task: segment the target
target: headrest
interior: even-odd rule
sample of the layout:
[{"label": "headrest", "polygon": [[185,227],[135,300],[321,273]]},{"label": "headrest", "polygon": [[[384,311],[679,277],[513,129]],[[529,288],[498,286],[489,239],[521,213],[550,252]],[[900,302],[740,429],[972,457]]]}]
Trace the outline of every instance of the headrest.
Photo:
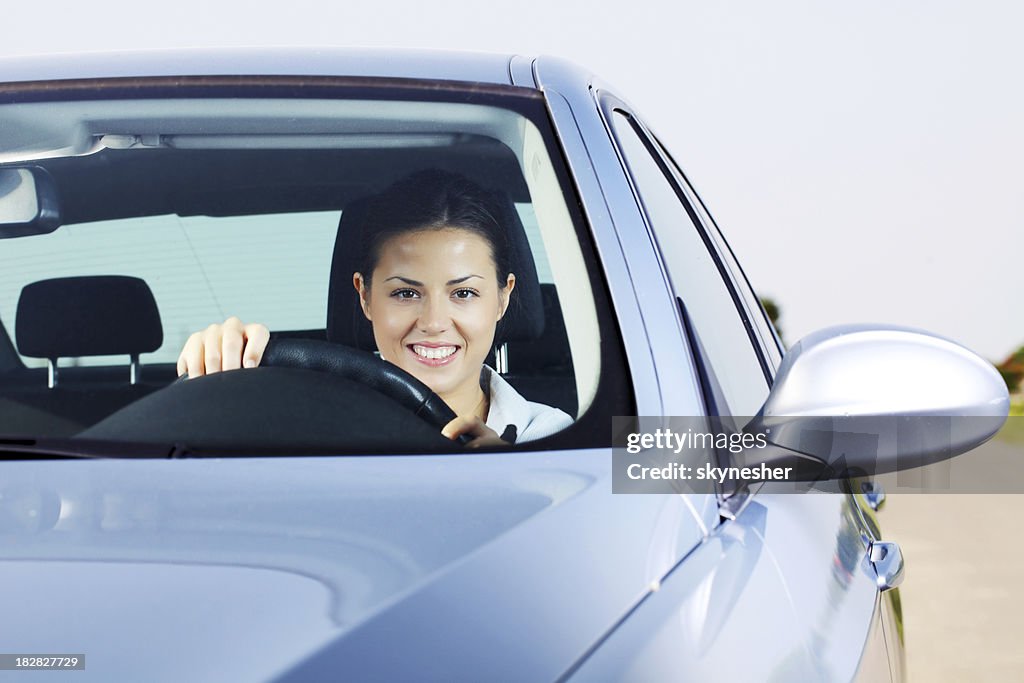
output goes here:
[{"label": "headrest", "polygon": [[124,276],[86,276],[49,279],[31,283],[22,289],[16,312],[16,339],[19,352],[26,357],[51,358],[143,353],[157,350],[163,342],[161,321],[155,300],[147,284],[139,278]]},{"label": "headrest", "polygon": [[[327,340],[365,350],[376,350],[371,326],[362,312],[357,293],[352,284],[352,275],[357,269],[356,263],[363,239],[363,225],[372,197],[357,200],[349,204],[342,213],[337,233],[331,270],[327,320]],[[510,251],[510,268],[517,278],[511,304],[498,326],[495,339],[496,346],[505,341],[532,341],[540,336],[544,328],[544,309],[536,268],[525,231],[511,200],[505,193],[496,193],[499,223],[508,231]]]},{"label": "headrest", "polygon": [[530,368],[533,373],[551,373],[555,376],[573,376],[573,363],[564,320],[555,284],[540,284],[545,316],[545,325],[543,333],[539,339],[540,343],[510,345],[508,350],[509,364],[510,368]]}]

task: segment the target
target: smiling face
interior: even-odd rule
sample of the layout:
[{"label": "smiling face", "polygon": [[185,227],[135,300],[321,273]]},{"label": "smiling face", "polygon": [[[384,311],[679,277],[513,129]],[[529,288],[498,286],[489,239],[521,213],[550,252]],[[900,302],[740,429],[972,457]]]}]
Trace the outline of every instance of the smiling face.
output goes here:
[{"label": "smiling face", "polygon": [[472,413],[482,397],[479,383],[481,367],[492,349],[496,325],[504,314],[515,282],[514,275],[509,274],[503,288],[499,286],[490,245],[484,238],[470,231],[456,228],[445,228],[402,233],[383,243],[369,286],[361,273],[354,273],[353,282],[359,293],[364,314],[371,321],[376,343],[382,357],[420,379],[461,415]]}]

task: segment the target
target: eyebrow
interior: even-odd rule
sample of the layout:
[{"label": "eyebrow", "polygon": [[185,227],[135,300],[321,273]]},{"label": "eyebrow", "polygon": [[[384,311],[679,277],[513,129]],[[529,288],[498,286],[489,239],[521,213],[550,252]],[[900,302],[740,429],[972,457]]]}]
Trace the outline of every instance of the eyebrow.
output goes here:
[{"label": "eyebrow", "polygon": [[[396,275],[386,279],[385,282],[393,280],[398,280],[411,286],[425,286],[422,282]],[[472,274],[451,280],[446,283],[446,286],[450,286],[460,284],[470,279],[475,278],[484,279],[481,275]]]}]

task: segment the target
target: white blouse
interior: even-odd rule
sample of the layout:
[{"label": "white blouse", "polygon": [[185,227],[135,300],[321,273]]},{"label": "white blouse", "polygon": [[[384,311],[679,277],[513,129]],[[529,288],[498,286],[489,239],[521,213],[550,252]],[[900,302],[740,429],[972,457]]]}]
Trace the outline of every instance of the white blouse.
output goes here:
[{"label": "white blouse", "polygon": [[481,376],[481,384],[489,394],[489,408],[486,425],[501,436],[509,425],[515,425],[517,429],[516,443],[543,438],[569,427],[574,421],[569,415],[560,409],[527,400],[497,372],[484,364]]}]

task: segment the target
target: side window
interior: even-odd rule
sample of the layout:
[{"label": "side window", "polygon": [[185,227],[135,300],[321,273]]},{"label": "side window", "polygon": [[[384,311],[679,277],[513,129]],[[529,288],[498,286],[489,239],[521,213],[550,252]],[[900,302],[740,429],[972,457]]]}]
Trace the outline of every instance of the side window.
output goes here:
[{"label": "side window", "polygon": [[664,264],[674,293],[680,305],[680,313],[703,371],[703,383],[710,410],[719,415],[752,416],[759,410],[767,396],[769,388],[750,328],[745,322],[745,314],[727,283],[727,271],[715,258],[698,227],[697,217],[644,132],[627,113],[615,109],[611,122],[613,131]]},{"label": "side window", "polygon": [[782,359],[781,340],[733,253],[704,204],[679,166],[661,143],[654,138],[663,157],[670,164],[678,184],[682,188],[691,207],[695,209],[707,231],[718,244],[719,252],[732,273],[736,289],[746,304],[752,323],[758,331],[762,342],[762,346],[767,352],[773,368],[777,371]]}]

